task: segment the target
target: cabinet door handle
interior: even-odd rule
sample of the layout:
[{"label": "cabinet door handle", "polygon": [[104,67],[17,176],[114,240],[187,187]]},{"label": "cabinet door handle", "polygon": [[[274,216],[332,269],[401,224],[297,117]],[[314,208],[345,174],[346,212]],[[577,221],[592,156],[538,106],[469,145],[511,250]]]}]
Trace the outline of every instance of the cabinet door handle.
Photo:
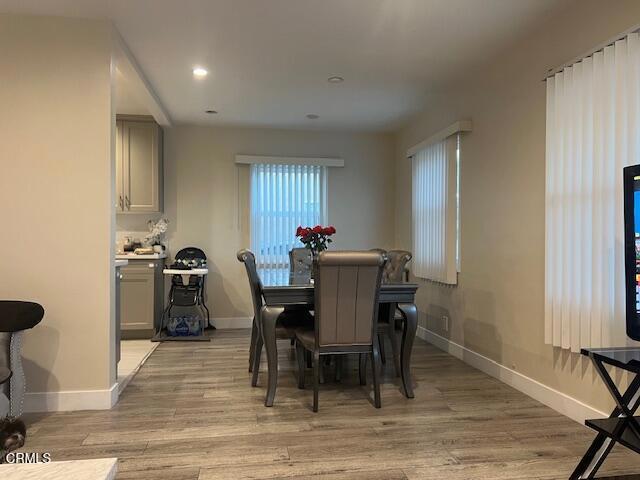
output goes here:
[{"label": "cabinet door handle", "polygon": [[125,202],[127,209],[129,209],[130,211],[131,203],[128,196],[125,196]]},{"label": "cabinet door handle", "polygon": [[120,209],[123,210],[124,210],[124,203],[122,195],[120,195],[119,198]]},{"label": "cabinet door handle", "polygon": [[153,263],[149,263],[148,266],[150,268],[155,268],[155,264]]}]

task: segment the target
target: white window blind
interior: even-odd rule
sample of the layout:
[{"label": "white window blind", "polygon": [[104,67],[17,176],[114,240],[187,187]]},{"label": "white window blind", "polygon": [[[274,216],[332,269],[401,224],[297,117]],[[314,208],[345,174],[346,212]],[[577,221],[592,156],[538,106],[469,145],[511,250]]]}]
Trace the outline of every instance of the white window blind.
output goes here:
[{"label": "white window blind", "polygon": [[326,223],[326,185],[327,167],[315,165],[251,164],[251,248],[256,256],[257,267],[262,270],[261,275],[288,275],[289,267],[289,251],[293,248],[302,246],[295,234],[297,226],[313,226]]},{"label": "white window blind", "polygon": [[451,135],[443,140],[429,145],[417,151],[412,158],[412,212],[413,234],[413,272],[415,276],[447,284],[457,284],[458,221],[457,170],[458,135]]},{"label": "white window blind", "polygon": [[640,43],[638,34],[633,33],[547,79],[546,176],[545,342],[550,344],[577,352],[580,348],[623,345],[626,341],[624,332],[625,304],[624,290],[623,167],[640,162]]}]

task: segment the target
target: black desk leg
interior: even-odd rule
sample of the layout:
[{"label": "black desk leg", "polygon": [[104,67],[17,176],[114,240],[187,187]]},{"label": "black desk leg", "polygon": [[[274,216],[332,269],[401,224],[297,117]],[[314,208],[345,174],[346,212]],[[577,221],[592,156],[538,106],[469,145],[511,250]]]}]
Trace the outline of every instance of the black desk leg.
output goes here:
[{"label": "black desk leg", "polygon": [[[617,439],[623,433],[625,428],[632,425],[625,422],[621,421],[614,432],[612,438],[598,432],[598,434],[570,477],[570,480],[589,479],[593,478],[613,447]],[[600,361],[593,357],[591,357],[597,372],[604,382],[616,402],[616,407],[612,412],[609,418],[623,417],[627,417],[631,416],[631,421],[635,423],[635,419],[633,419],[633,414],[640,404],[640,374],[636,376],[622,396],[618,389],[603,365]]]}]

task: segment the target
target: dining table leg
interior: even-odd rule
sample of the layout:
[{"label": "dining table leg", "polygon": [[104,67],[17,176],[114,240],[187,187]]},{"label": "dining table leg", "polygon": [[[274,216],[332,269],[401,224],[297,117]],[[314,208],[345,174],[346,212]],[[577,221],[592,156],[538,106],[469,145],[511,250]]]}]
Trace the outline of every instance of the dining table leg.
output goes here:
[{"label": "dining table leg", "polygon": [[274,399],[276,390],[278,370],[277,352],[276,331],[276,324],[277,320],[284,311],[284,307],[274,306],[263,306],[261,313],[261,324],[260,328],[267,357],[268,375],[268,379],[267,392],[265,400],[265,406],[269,407],[273,406]]},{"label": "dining table leg", "polygon": [[415,304],[411,303],[398,303],[398,308],[402,313],[404,318],[403,322],[404,324],[401,349],[401,376],[406,398],[414,398],[410,368],[410,363],[413,345],[417,329],[417,309]]}]

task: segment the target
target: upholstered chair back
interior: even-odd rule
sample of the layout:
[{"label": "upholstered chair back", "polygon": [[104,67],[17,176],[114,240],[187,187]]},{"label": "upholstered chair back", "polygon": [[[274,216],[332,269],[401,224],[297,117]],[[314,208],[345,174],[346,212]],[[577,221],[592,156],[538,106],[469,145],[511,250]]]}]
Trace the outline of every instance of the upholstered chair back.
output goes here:
[{"label": "upholstered chair back", "polygon": [[400,250],[391,250],[386,252],[387,260],[383,273],[383,283],[401,283],[405,281],[408,272],[406,269],[408,263],[412,258],[411,252]]},{"label": "upholstered chair back", "polygon": [[313,264],[312,254],[310,249],[304,247],[302,248],[294,248],[289,251],[290,267],[290,274],[296,276],[310,275]]},{"label": "upholstered chair back", "polygon": [[316,343],[320,348],[324,347],[358,345],[371,345],[377,328],[378,297],[385,257],[381,252],[367,251],[338,251],[334,252],[324,251],[319,254],[315,266],[315,301]]}]

